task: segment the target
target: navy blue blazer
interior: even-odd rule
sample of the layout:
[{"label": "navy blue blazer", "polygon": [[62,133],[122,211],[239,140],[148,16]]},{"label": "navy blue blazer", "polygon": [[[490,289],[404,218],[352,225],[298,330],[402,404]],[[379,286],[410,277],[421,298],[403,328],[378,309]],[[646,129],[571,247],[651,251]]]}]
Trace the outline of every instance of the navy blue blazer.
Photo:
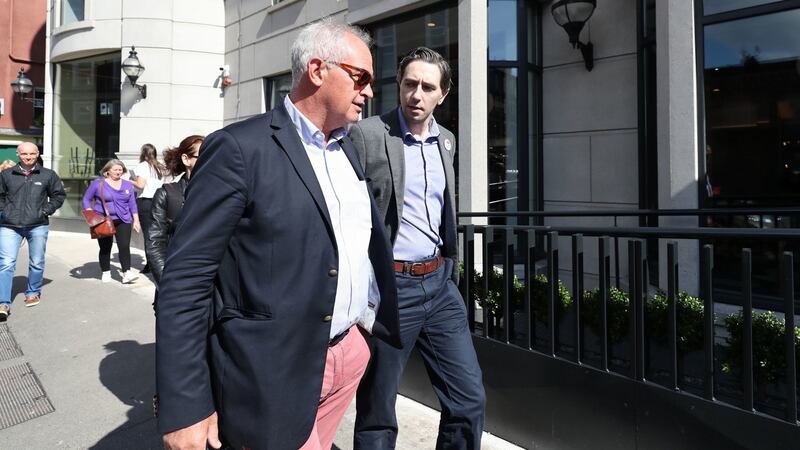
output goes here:
[{"label": "navy blue blazer", "polygon": [[[324,197],[296,129],[282,105],[272,111],[226,127],[206,137],[186,192],[186,201],[174,235],[159,288],[156,340],[160,431],[164,433],[191,425],[218,411],[223,440],[235,448],[297,449],[307,440],[313,426],[321,390],[337,282],[338,252]],[[390,245],[370,194],[372,205],[372,230],[369,252],[382,298],[372,334],[400,348],[396,292]],[[360,180],[365,178],[351,142],[346,137],[341,144]]]}]

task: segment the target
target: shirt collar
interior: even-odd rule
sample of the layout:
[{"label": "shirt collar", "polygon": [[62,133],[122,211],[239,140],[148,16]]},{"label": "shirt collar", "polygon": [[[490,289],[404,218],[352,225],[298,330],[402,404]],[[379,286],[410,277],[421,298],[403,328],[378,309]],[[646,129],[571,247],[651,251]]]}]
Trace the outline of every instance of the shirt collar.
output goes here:
[{"label": "shirt collar", "polygon": [[[406,120],[402,113],[401,107],[398,107],[397,110],[401,131],[405,139],[409,138],[415,141],[419,140],[411,133],[408,127]],[[434,117],[432,115],[429,124],[429,129],[428,138],[425,140],[430,140],[432,138],[438,138],[440,131],[437,123]]]},{"label": "shirt collar", "polygon": [[[300,137],[305,145],[312,145],[321,148],[325,148],[324,141],[324,134],[294,106],[288,95],[284,96],[284,106]],[[330,137],[328,144],[332,141],[338,141],[344,137],[346,133],[345,128],[339,128],[332,131]]]}]

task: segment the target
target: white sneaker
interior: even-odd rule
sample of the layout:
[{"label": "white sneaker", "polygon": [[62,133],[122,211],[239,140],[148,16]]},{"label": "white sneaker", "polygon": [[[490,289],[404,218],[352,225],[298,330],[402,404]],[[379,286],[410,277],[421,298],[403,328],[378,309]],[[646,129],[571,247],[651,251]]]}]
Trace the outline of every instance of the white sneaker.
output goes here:
[{"label": "white sneaker", "polygon": [[101,277],[101,282],[103,283],[107,283],[111,281],[111,275],[110,271],[103,271]]},{"label": "white sneaker", "polygon": [[137,279],[138,275],[131,274],[130,271],[127,271],[122,273],[122,282],[123,284],[127,284],[131,283]]}]

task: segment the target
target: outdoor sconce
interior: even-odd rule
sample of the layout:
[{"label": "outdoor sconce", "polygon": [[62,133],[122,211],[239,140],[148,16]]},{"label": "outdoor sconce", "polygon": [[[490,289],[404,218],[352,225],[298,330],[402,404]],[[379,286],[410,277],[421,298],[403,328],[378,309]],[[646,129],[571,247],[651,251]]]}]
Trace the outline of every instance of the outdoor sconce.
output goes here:
[{"label": "outdoor sconce", "polygon": [[591,71],[593,67],[593,46],[591,42],[583,43],[579,40],[580,33],[586,23],[592,15],[596,6],[596,0],[559,0],[552,5],[551,12],[555,21],[559,26],[563,27],[569,36],[569,40],[573,47],[581,50],[587,71]]},{"label": "outdoor sconce", "polygon": [[138,59],[137,53],[135,50],[135,46],[132,46],[128,56],[121,65],[124,72],[128,78],[132,87],[137,88],[143,98],[147,98],[147,89],[146,85],[137,85],[136,82],[145,69]]},{"label": "outdoor sconce", "polygon": [[33,102],[34,100],[31,96],[31,98],[26,97],[26,94],[30,93],[33,88],[33,84],[31,80],[25,75],[23,67],[19,69],[18,76],[11,83],[12,89],[17,95],[20,100],[24,100]]}]

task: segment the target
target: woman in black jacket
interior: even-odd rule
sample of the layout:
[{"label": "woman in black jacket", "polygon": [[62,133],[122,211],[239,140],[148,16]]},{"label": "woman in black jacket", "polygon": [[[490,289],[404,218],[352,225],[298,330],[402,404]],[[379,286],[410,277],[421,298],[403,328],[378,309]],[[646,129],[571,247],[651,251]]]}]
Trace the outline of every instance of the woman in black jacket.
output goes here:
[{"label": "woman in black jacket", "polygon": [[166,259],[168,243],[174,232],[176,222],[182,210],[185,190],[197,159],[204,136],[192,135],[183,139],[177,147],[165,150],[163,154],[164,161],[167,171],[175,178],[172,183],[165,184],[154,193],[151,212],[152,221],[148,231],[149,239],[146,243],[146,253],[155,282],[159,283]]}]

